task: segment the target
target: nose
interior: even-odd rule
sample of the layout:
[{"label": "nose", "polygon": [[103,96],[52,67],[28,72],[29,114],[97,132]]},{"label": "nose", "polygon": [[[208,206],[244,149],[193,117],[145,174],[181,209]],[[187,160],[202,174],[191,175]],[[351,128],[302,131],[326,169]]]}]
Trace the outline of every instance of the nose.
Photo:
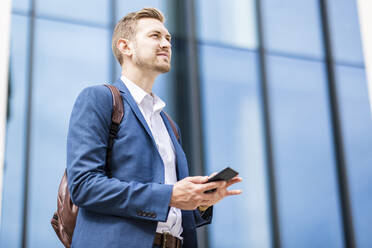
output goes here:
[{"label": "nose", "polygon": [[162,38],[160,43],[160,47],[163,48],[171,48],[171,45],[170,40],[169,42],[166,38]]}]

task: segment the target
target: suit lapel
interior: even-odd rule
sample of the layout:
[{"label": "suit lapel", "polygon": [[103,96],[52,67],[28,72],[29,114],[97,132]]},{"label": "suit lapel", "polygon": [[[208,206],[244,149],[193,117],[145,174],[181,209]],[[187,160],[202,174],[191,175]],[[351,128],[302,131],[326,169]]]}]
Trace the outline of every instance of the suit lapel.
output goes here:
[{"label": "suit lapel", "polygon": [[185,163],[186,160],[181,146],[178,141],[175,135],[170,123],[165,115],[163,111],[160,113],[164,123],[171,138],[173,145],[175,149],[176,160],[176,164],[177,176],[178,180],[185,178],[188,174],[187,162]]},{"label": "suit lapel", "polygon": [[137,104],[127,88],[120,78],[113,84],[113,85],[119,89],[119,91],[123,93],[125,97],[124,96],[124,100],[128,103],[138,119],[146,131],[147,133],[151,138],[156,148],[156,144],[153,136],[151,131],[148,126],[146,121],[143,116]]}]

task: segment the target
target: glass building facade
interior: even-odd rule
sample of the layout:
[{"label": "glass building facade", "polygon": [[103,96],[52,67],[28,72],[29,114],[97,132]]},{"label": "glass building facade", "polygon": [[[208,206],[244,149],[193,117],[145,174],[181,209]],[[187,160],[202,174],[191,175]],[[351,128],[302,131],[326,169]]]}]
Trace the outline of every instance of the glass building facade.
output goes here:
[{"label": "glass building facade", "polygon": [[207,175],[228,166],[238,170],[244,181],[237,187],[243,189],[243,195],[223,200],[215,206],[213,224],[198,231],[200,246],[214,248],[245,247],[302,247],[372,247],[371,225],[372,221],[372,125],[358,19],[356,0],[203,0],[183,1],[161,0],[57,1],[35,0],[12,0],[12,8],[10,73],[2,213],[0,232],[0,247],[32,248],[62,247],[49,223],[55,208],[58,185],[66,164],[66,137],[69,118],[75,98],[84,87],[116,80],[120,75],[120,68],[111,51],[111,36],[114,25],[126,13],[150,6],[159,8],[166,17],[166,24],[173,37],[172,72],[159,76],[153,90],[167,102],[166,110],[180,125],[185,149],[192,175]]}]

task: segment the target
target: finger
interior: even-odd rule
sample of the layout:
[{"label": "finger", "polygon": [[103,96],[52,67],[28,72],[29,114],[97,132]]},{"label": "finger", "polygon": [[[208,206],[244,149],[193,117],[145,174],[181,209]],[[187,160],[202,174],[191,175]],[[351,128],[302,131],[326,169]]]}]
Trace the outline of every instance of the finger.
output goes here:
[{"label": "finger", "polygon": [[206,176],[194,176],[192,177],[188,177],[188,180],[193,183],[200,184],[206,183],[208,181],[208,177]]},{"label": "finger", "polygon": [[202,196],[200,197],[202,197],[199,202],[199,205],[209,205],[210,201],[211,202],[215,199],[215,195],[214,193],[210,193],[206,194],[205,193],[201,193]]},{"label": "finger", "polygon": [[236,176],[234,177],[228,181],[233,181],[238,180],[242,181],[242,178],[238,176]]},{"label": "finger", "polygon": [[218,181],[214,182],[206,183],[200,186],[200,190],[203,191],[209,190],[211,189],[225,187],[226,183],[225,181]]},{"label": "finger", "polygon": [[230,190],[226,192],[226,196],[237,195],[241,194],[242,192],[242,190]]},{"label": "finger", "polygon": [[229,186],[242,181],[242,178],[240,177],[235,177],[233,178],[227,182],[227,183],[226,187],[230,187]]}]

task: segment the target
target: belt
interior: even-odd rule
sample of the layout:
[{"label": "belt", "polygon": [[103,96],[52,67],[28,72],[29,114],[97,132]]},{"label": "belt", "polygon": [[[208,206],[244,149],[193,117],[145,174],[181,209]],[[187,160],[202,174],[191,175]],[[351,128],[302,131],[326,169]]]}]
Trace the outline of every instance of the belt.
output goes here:
[{"label": "belt", "polygon": [[182,244],[181,239],[178,238],[173,236],[166,232],[164,233],[156,233],[155,236],[154,241],[154,245],[158,246],[162,248],[182,248]]}]

